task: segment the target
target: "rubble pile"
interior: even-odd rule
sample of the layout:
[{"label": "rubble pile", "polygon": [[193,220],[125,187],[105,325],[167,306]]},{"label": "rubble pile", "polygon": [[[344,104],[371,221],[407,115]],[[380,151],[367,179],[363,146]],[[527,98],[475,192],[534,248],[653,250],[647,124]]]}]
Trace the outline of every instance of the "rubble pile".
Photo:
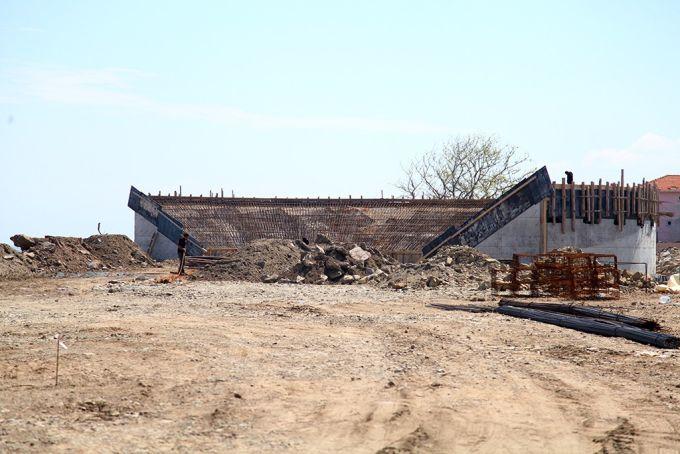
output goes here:
[{"label": "rubble pile", "polygon": [[313,244],[297,240],[266,239],[253,241],[230,256],[194,273],[197,277],[211,279],[243,280],[255,282],[306,283],[318,284],[327,283],[352,283],[370,275],[383,273],[383,268],[396,262],[383,256],[379,251],[369,247],[350,244],[333,243],[323,235],[319,235]]},{"label": "rubble pile", "polygon": [[[73,273],[145,267],[155,262],[141,251],[137,245],[124,235],[97,235],[86,238],[47,236],[43,238],[36,238],[18,234],[10,238],[16,247],[20,248],[21,252],[3,244],[3,262],[14,262],[13,271],[8,269],[0,276],[4,279],[17,279],[30,275],[54,275],[60,273]],[[3,269],[8,268],[5,263]],[[16,263],[21,263],[20,268]]]},{"label": "rubble pile", "polygon": [[661,251],[657,255],[657,274],[668,276],[675,274],[680,273],[680,248],[676,247],[668,247]]},{"label": "rubble pile", "polygon": [[296,246],[301,250],[300,262],[283,275],[283,282],[308,283],[314,284],[333,283],[347,284],[358,283],[364,283],[382,276],[387,276],[398,263],[393,259],[383,256],[380,251],[365,244],[358,245],[354,244],[334,243],[323,235],[318,235],[313,244],[307,244],[302,241],[295,241]]},{"label": "rubble pile", "polygon": [[503,264],[476,249],[466,246],[443,246],[435,255],[424,261],[413,264],[402,264],[394,268],[387,283],[389,287],[397,289],[412,288],[435,288],[443,285],[448,286],[454,286],[462,289],[483,291],[491,288],[491,277],[490,270],[507,268]]},{"label": "rubble pile", "polygon": [[620,274],[620,285],[628,287],[641,288],[653,288],[655,284],[650,276],[645,276],[645,274],[639,271],[633,272],[623,269]]},{"label": "rubble pile", "polygon": [[498,261],[475,249],[463,246],[451,246],[442,248],[436,255],[422,262],[414,264],[402,264],[365,244],[335,243],[323,235],[318,235],[314,242],[295,240],[257,240],[240,249],[237,253],[196,271],[193,275],[199,278],[219,280],[241,280],[270,283],[327,284],[370,284],[399,290],[406,289],[430,289],[449,285],[476,291],[490,289],[490,269],[503,267]]}]

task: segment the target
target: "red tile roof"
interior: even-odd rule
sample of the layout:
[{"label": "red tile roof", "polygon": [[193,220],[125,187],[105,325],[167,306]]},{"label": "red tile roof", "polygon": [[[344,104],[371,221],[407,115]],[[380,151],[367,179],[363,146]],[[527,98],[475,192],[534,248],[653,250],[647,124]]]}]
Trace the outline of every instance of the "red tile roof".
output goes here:
[{"label": "red tile roof", "polygon": [[680,175],[666,175],[656,179],[651,182],[655,183],[660,191],[680,191]]}]

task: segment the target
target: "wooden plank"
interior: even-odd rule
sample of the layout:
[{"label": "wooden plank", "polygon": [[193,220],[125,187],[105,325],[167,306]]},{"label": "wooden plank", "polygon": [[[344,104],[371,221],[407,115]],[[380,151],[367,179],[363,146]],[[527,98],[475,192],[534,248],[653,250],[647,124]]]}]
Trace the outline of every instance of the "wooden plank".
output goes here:
[{"label": "wooden plank", "polygon": [[636,207],[636,183],[632,183],[631,188],[631,214],[632,216],[636,216],[637,212]]},{"label": "wooden plank", "polygon": [[591,180],[590,184],[590,188],[588,191],[588,193],[590,204],[588,208],[590,209],[588,220],[591,224],[595,224],[595,184]]},{"label": "wooden plank", "polygon": [[556,202],[555,189],[555,181],[553,181],[552,184],[552,188],[550,201],[551,207],[551,221],[554,225],[555,221],[555,206]]},{"label": "wooden plank", "polygon": [[566,180],[563,176],[562,180],[561,199],[561,233],[565,233],[565,227],[564,227],[566,220],[566,187],[565,182]]},{"label": "wooden plank", "polygon": [[541,253],[547,253],[547,222],[548,198],[541,200],[540,207],[540,238],[539,249]]},{"label": "wooden plank", "polygon": [[640,185],[636,184],[634,193],[635,201],[635,214],[638,222],[639,224],[641,219],[640,212]]},{"label": "wooden plank", "polygon": [[571,187],[571,202],[572,200],[571,207],[571,228],[572,232],[575,231],[575,201],[576,199],[575,186],[574,182],[572,182]]},{"label": "wooden plank", "polygon": [[623,196],[624,184],[624,169],[621,169],[620,185],[619,192],[620,201],[619,210],[619,230],[623,232],[623,228],[625,213],[625,208]]},{"label": "wooden plank", "polygon": [[612,216],[616,221],[617,226],[618,224],[618,202],[617,183],[612,183],[611,197],[612,199]]},{"label": "wooden plank", "polygon": [[602,186],[602,179],[600,178],[598,183],[598,187],[597,191],[598,197],[597,218],[597,224],[601,223],[602,217],[602,205],[603,201]]},{"label": "wooden plank", "polygon": [[644,182],[644,180],[643,179],[644,184],[643,189],[643,220],[646,220],[648,216],[648,194],[649,192],[648,187],[648,183]]},{"label": "wooden plank", "polygon": [[619,229],[620,223],[620,196],[619,192],[620,186],[620,182],[614,182],[613,185],[613,202],[615,207],[614,214],[616,221],[617,229]]},{"label": "wooden plank", "polygon": [[580,217],[587,220],[586,209],[586,198],[587,196],[584,182],[583,181],[580,185],[580,189],[581,193],[580,202],[579,207],[580,205]]},{"label": "wooden plank", "polygon": [[655,223],[658,224],[659,220],[659,214],[658,216],[659,210],[658,211],[659,205],[659,196],[658,189],[655,183],[651,184],[652,188],[653,208],[653,218]]},{"label": "wooden plank", "polygon": [[147,248],[147,254],[151,256],[152,254],[153,248],[155,245],[158,235],[158,231],[154,229],[154,233],[152,235],[151,239]]},{"label": "wooden plank", "polygon": [[607,181],[605,185],[605,217],[609,218],[610,214],[610,208],[611,198],[610,187],[610,183]]},{"label": "wooden plank", "polygon": [[645,219],[649,219],[651,217],[652,205],[651,195],[650,184],[647,182],[645,185]]}]

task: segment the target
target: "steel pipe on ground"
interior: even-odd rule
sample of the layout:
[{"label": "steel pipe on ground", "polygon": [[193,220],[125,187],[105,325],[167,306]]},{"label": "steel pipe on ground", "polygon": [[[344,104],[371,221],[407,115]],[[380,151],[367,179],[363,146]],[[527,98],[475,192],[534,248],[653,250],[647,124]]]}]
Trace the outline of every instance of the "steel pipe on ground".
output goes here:
[{"label": "steel pipe on ground", "polygon": [[569,315],[528,308],[505,305],[499,307],[495,312],[510,316],[532,320],[572,329],[588,333],[612,337],[622,337],[637,342],[663,348],[680,348],[680,338],[667,334],[657,333],[615,321]]}]

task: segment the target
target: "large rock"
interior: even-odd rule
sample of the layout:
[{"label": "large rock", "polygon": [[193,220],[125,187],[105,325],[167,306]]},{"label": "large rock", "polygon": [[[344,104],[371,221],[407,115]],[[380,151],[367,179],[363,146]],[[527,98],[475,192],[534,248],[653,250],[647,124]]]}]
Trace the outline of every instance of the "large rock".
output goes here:
[{"label": "large rock", "polygon": [[16,234],[10,238],[16,247],[19,247],[23,251],[27,250],[37,245],[38,241],[33,238],[23,234]]},{"label": "large rock", "polygon": [[350,284],[354,282],[356,280],[354,276],[352,275],[347,274],[341,277],[341,283],[346,284]]},{"label": "large rock", "polygon": [[350,257],[358,262],[362,262],[362,263],[369,259],[371,257],[371,253],[365,250],[358,246],[357,246],[352,249],[349,252]]},{"label": "large rock", "polygon": [[262,282],[265,283],[275,283],[279,280],[279,276],[276,274],[271,274],[269,275],[264,275],[262,278]]},{"label": "large rock", "polygon": [[317,234],[317,235],[314,243],[321,244],[332,244],[332,241],[325,235],[321,233]]},{"label": "large rock", "polygon": [[396,280],[392,280],[388,283],[389,287],[390,287],[396,290],[401,290],[406,289],[408,285],[406,280],[402,279],[394,279]]},{"label": "large rock", "polygon": [[327,257],[325,264],[325,274],[329,279],[334,280],[340,278],[344,273],[342,269],[341,263],[337,260],[331,257]]},{"label": "large rock", "polygon": [[339,261],[344,262],[347,258],[348,253],[347,249],[340,245],[331,245],[326,248],[326,255],[335,259]]}]

